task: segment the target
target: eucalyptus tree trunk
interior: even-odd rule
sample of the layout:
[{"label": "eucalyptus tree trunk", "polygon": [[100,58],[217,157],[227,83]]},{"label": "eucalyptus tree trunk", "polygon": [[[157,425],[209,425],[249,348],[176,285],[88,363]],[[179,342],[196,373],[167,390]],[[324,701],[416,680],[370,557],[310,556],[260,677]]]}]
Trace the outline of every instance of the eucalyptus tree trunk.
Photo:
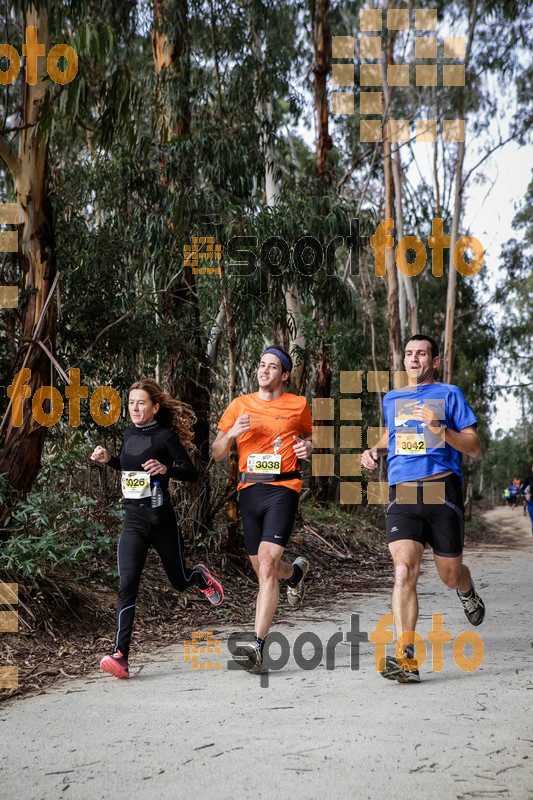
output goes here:
[{"label": "eucalyptus tree trunk", "polygon": [[317,172],[319,177],[325,177],[327,173],[327,152],[333,148],[332,140],[329,134],[329,113],[327,99],[327,78],[330,70],[331,42],[331,35],[328,18],[329,0],[309,0],[314,55],[313,76],[314,95],[317,126]]},{"label": "eucalyptus tree trunk", "polygon": [[[331,394],[332,375],[331,362],[328,348],[326,344],[326,320],[317,320],[323,332],[320,345],[317,356],[317,365],[315,375],[314,392],[313,397],[320,398],[329,398]],[[330,479],[326,476],[312,476],[310,480],[310,488],[312,493],[320,503],[327,503],[329,498]],[[316,421],[319,426],[325,424],[320,421]]]},{"label": "eucalyptus tree trunk", "polygon": [[[285,300],[289,325],[289,331],[288,336],[289,340],[288,349],[292,353],[295,346],[305,351],[306,345],[306,340],[302,332],[300,326],[302,315],[302,310],[299,296],[296,287],[291,284],[285,292]],[[293,368],[290,378],[290,388],[297,394],[304,394],[306,381],[306,360],[304,356]]]},{"label": "eucalyptus tree trunk", "polygon": [[[239,523],[239,509],[237,499],[237,488],[239,480],[239,461],[237,441],[233,440],[229,454],[228,496],[227,513],[227,552],[233,554],[238,552],[237,536]],[[229,381],[229,394],[228,401],[230,402],[237,396],[237,336],[230,289],[226,287],[224,298],[226,310],[226,336],[228,347]]]},{"label": "eucalyptus tree trunk", "polygon": [[[17,153],[4,136],[0,136],[0,155],[12,181],[16,200],[20,207],[22,222],[19,228],[19,261],[24,289],[29,290],[20,312],[18,363],[22,356],[32,375],[28,382],[32,396],[42,385],[51,385],[51,368],[49,359],[41,347],[30,343],[38,337],[53,353],[55,342],[55,313],[53,300],[46,304],[56,274],[54,231],[48,184],[48,142],[37,128],[41,107],[48,82],[45,58],[37,58],[37,81],[33,86],[22,80],[23,97]],[[0,462],[0,473],[22,494],[30,490],[39,471],[46,430],[33,416],[29,399],[23,404],[24,408],[22,426],[13,427],[10,413],[4,425],[6,435]],[[37,41],[45,46],[45,52],[49,52],[50,44],[47,13],[44,7],[38,14],[32,5],[24,14],[24,32],[30,26],[37,27]]]},{"label": "eucalyptus tree trunk", "polygon": [[[411,278],[398,271],[399,307],[398,311],[400,322],[401,337],[405,334],[406,325],[408,320],[411,335],[418,332],[417,305]],[[400,149],[397,142],[390,142],[390,166],[392,170],[392,181],[394,189],[394,216],[396,236],[398,241],[404,237],[404,227],[402,197],[402,175]],[[384,109],[389,109],[391,105],[391,97],[387,79],[387,67],[394,63],[394,50],[395,34],[388,32],[388,44],[386,52],[386,62],[384,70],[383,87]],[[393,4],[389,2],[389,8],[393,8]],[[389,257],[390,262],[394,260]]]},{"label": "eucalyptus tree trunk", "polygon": [[[463,169],[465,153],[465,141],[458,142],[455,169],[454,209],[450,235],[449,259],[445,331],[443,377],[444,383],[452,383],[453,376],[454,346],[453,348],[456,295],[457,272],[453,263],[453,250],[459,237],[459,230],[463,207]],[[469,30],[465,53],[465,72],[467,72],[475,30],[478,19],[478,0],[471,0],[469,7]],[[463,91],[459,89],[461,93],[458,105],[458,119],[464,119],[464,112]]]},{"label": "eucalyptus tree trunk", "polygon": [[[189,136],[191,122],[190,99],[190,30],[187,0],[154,0],[154,24],[152,32],[152,46],[155,70],[158,78],[157,91],[160,141],[164,143]],[[210,491],[207,467],[210,457],[210,406],[209,373],[207,362],[207,343],[199,334],[191,340],[177,334],[169,343],[166,383],[169,391],[191,406],[197,418],[194,428],[194,440],[197,450],[192,456],[200,476],[197,482],[181,488],[189,506],[194,529],[203,528],[210,525]],[[163,296],[161,302],[162,312],[167,320],[174,322],[176,331],[180,331],[185,309],[195,331],[202,331],[198,296],[192,267],[188,269],[179,287]],[[165,186],[168,192],[177,191],[185,197],[193,175],[193,163],[181,163],[179,169],[179,179],[176,187]],[[191,226],[185,210],[182,220],[183,234]],[[162,161],[162,185],[166,186],[163,174],[165,163]],[[174,232],[173,221],[168,219],[169,229]]]},{"label": "eucalyptus tree trunk", "polygon": [[[317,134],[317,178],[324,182],[329,182],[331,176],[328,170],[327,152],[331,150],[333,146],[329,131],[329,114],[326,83],[331,61],[331,35],[328,18],[329,0],[310,0],[309,4],[314,58],[313,70],[313,81]],[[322,331],[317,357],[313,397],[328,399],[331,395],[332,374],[331,361],[327,342],[326,329],[327,325],[324,312],[317,303],[315,310],[315,318]],[[312,476],[310,483],[311,490],[319,502],[328,502],[330,481],[326,476]],[[320,273],[315,280],[322,280]]]},{"label": "eucalyptus tree trunk", "polygon": [[[268,135],[266,129],[272,124],[272,101],[257,101],[256,107],[258,117],[263,125],[261,143],[265,164],[264,197],[264,205],[268,208],[275,208],[280,196],[280,187],[275,174],[275,154],[273,144]],[[301,305],[297,286],[292,281],[283,292],[287,317],[287,324],[278,326],[273,332],[274,343],[282,347],[292,354],[295,345],[305,350],[306,342],[300,328],[301,314]],[[247,2],[247,11],[252,44],[259,69],[263,69],[263,58],[261,37],[253,15],[253,3]],[[299,394],[305,387],[305,361],[294,367],[291,377],[291,388]]]},{"label": "eucalyptus tree trunk", "polygon": [[[188,0],[154,0],[154,24],[152,32],[152,47],[155,70],[158,77],[158,88],[157,88],[160,136],[161,140],[168,140],[174,136],[180,138],[189,135],[191,117],[189,99],[190,71],[190,36],[188,14]],[[182,93],[178,103],[171,95],[164,79],[168,76],[167,69],[174,76],[178,76]],[[170,11],[174,18],[173,22],[174,26],[173,35],[169,35],[169,23]]]},{"label": "eucalyptus tree trunk", "polygon": [[462,177],[465,149],[464,141],[458,143],[455,171],[455,186],[454,209],[451,228],[450,239],[448,278],[447,290],[445,332],[443,380],[446,383],[451,383],[453,379],[453,368],[454,352],[453,347],[457,273],[453,263],[453,249],[458,239],[459,228],[462,211],[463,192],[462,187]]},{"label": "eucalyptus tree trunk", "polygon": [[[399,311],[399,291],[398,280],[393,248],[386,248],[385,253],[385,277],[387,296],[387,314],[389,341],[389,356],[391,369],[396,372],[402,369],[403,358]],[[392,175],[390,142],[385,138],[383,143],[384,167],[385,219],[393,218],[394,208],[394,188]]]},{"label": "eucalyptus tree trunk", "polygon": [[[399,293],[398,280],[393,248],[385,248],[385,277],[387,296],[387,313],[389,340],[389,350],[390,366],[393,371],[401,371],[403,366],[402,340],[399,313]],[[384,135],[383,142],[383,159],[384,177],[385,219],[394,219],[394,182],[393,178],[390,140]],[[383,83],[387,82],[387,66],[393,63],[393,38],[388,31]],[[387,111],[388,89],[384,94],[384,118],[387,118]],[[393,1],[389,0],[388,7],[393,8]]]},{"label": "eucalyptus tree trunk", "polygon": [[[399,277],[400,302],[399,307],[400,322],[402,337],[405,333],[406,324],[408,323],[410,336],[418,333],[418,310],[411,277],[400,272]],[[391,160],[394,189],[395,225],[398,241],[404,237],[404,226],[402,200],[402,177],[400,153],[397,142],[391,142]]]}]

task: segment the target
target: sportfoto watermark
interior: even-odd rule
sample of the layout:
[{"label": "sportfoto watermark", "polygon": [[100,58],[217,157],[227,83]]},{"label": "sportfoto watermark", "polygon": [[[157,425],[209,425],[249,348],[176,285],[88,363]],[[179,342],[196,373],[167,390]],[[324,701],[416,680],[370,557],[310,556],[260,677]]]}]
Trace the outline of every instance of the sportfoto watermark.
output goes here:
[{"label": "sportfoto watermark", "polygon": [[220,669],[222,664],[218,661],[214,662],[207,657],[210,655],[221,654],[221,639],[214,639],[214,632],[196,631],[192,633],[190,640],[185,640],[184,655],[184,660],[191,663],[191,669]]},{"label": "sportfoto watermark", "polygon": [[[0,610],[0,633],[14,633],[18,632],[18,611],[15,606],[18,604],[18,585],[15,583],[4,583],[0,582],[0,605],[9,607],[5,610]],[[18,668],[15,666],[4,666],[0,668],[0,689],[9,689],[18,687]]]},{"label": "sportfoto watermark", "polygon": [[[64,404],[63,399],[59,391],[51,386],[43,386],[38,389],[33,396],[32,403],[32,412],[35,420],[42,426],[49,427],[57,423],[63,414]],[[99,425],[106,427],[116,423],[121,411],[121,400],[119,394],[111,386],[100,386],[95,390],[90,399],[90,410],[93,420]],[[23,399],[31,397],[31,387],[25,384],[31,379],[31,370],[23,367],[15,376],[12,384],[7,387],[7,396],[12,400],[11,413],[11,423],[13,427],[20,427],[23,423]],[[69,376],[70,383],[65,388],[65,395],[69,400],[69,424],[73,427],[78,427],[80,423],[80,400],[88,397],[88,387],[80,384],[80,369],[69,369]],[[101,408],[101,403],[105,400],[109,402],[109,410],[105,413]],[[50,411],[44,411],[43,404],[45,400],[49,400],[51,405]]]},{"label": "sportfoto watermark", "polygon": [[[66,85],[74,79],[78,71],[78,55],[72,46],[64,44],[57,44],[50,49],[47,56],[47,72],[50,79],[60,85]],[[39,73],[37,59],[45,56],[45,45],[38,42],[37,26],[31,25],[26,28],[26,42],[22,44],[22,55],[25,59],[25,80],[28,85],[36,85]],[[19,75],[21,67],[21,56],[11,44],[0,44],[0,65],[4,59],[8,62],[7,69],[0,67],[0,85],[8,85],[13,83]],[[16,203],[0,203],[0,224],[12,224],[19,225],[24,219],[20,206]],[[0,287],[0,309],[18,308],[18,286],[4,286]],[[0,236],[0,252],[18,252],[18,231],[1,231]],[[58,63],[61,58],[67,63],[65,69],[59,69]]]},{"label": "sportfoto watermark", "polygon": [[[443,87],[465,86],[465,37],[443,37],[442,50],[437,39],[437,8],[413,9],[387,9],[386,26],[389,31],[402,32],[406,40],[414,22],[414,48],[415,64],[397,63],[382,67],[382,45],[383,13],[381,9],[367,8],[360,10],[359,69],[359,87],[360,142],[377,142],[387,139],[392,142],[409,142],[411,121],[407,119],[382,119],[384,103],[384,87],[409,87],[414,77],[416,87],[438,87],[440,62]],[[352,36],[332,36],[332,58],[343,60],[332,65],[332,87],[355,87],[354,61],[356,38]],[[415,124],[415,143],[437,142],[439,122],[435,119],[416,119]],[[332,111],[334,115],[355,114],[354,91],[332,91]],[[460,118],[442,120],[442,137],[444,142],[465,142],[465,120]],[[400,50],[408,52],[404,42]]]},{"label": "sportfoto watermark", "polygon": [[[372,641],[375,649],[375,669],[380,672],[385,668],[386,644],[393,642],[394,636],[389,628],[393,623],[393,615],[389,613],[382,616],[370,633],[359,630],[359,614],[351,614],[350,628],[345,637],[341,631],[335,632],[324,645],[316,633],[305,631],[297,637],[292,647],[293,657],[298,667],[306,671],[315,670],[325,657],[326,670],[334,670],[337,645],[344,641],[350,643],[350,669],[359,670],[359,647],[361,642]],[[267,635],[264,645],[260,685],[264,688],[269,687],[269,671],[279,671],[288,663],[291,653],[291,645],[285,636],[277,631]],[[463,631],[455,639],[453,645],[453,659],[458,668],[466,672],[475,671],[481,664],[484,657],[484,646],[481,637],[473,631]],[[398,639],[395,646],[395,656],[407,660],[408,668],[417,669],[424,664],[427,654],[426,643],[420,634],[412,631],[403,633]],[[451,642],[451,631],[443,629],[443,614],[435,613],[432,617],[433,625],[427,637],[432,646],[432,669],[438,673],[443,670],[443,644]],[[251,643],[254,632],[233,632],[228,639],[228,650],[233,657],[236,647]],[[406,659],[404,649],[407,644],[415,644],[415,659]],[[229,670],[243,670],[243,664],[233,658],[226,663]],[[464,648],[468,644],[474,649],[469,658],[464,655]],[[306,645],[314,647],[312,655],[304,655],[303,649]],[[278,644],[279,654],[273,655],[270,648]]]},{"label": "sportfoto watermark", "polygon": [[[70,46],[65,44],[58,44],[50,49],[47,58],[47,71],[49,76],[55,83],[63,85],[71,82],[77,74],[78,68],[78,59],[76,51]],[[37,42],[37,26],[28,26],[26,30],[26,42],[22,46],[22,55],[26,60],[26,83],[32,85],[37,83],[38,72],[37,67],[37,58],[45,56],[45,45]],[[5,57],[9,62],[8,69],[0,69],[0,84],[4,85],[12,83],[18,77],[21,66],[20,55],[12,45],[6,44],[0,44],[0,58]],[[58,61],[62,57],[68,62],[65,70],[58,69]]]},{"label": "sportfoto watermark", "polygon": [[222,249],[221,245],[215,243],[213,237],[205,237],[193,236],[190,244],[184,244],[184,267],[192,267],[192,274],[221,274],[221,267],[213,265],[215,260],[220,260],[222,256]]},{"label": "sportfoto watermark", "polygon": [[[324,267],[328,276],[336,275],[336,252],[341,246],[349,249],[349,273],[356,276],[360,274],[359,268],[361,252],[369,247],[374,251],[374,272],[377,277],[385,276],[385,250],[394,248],[395,261],[398,271],[409,277],[417,276],[424,269],[427,259],[427,249],[418,236],[405,236],[396,243],[391,233],[394,228],[394,219],[388,218],[378,224],[374,235],[369,237],[360,235],[359,219],[350,219],[350,233],[347,237],[337,236],[331,239],[324,250],[318,239],[310,235],[302,236],[291,249],[283,238],[275,235],[267,238],[258,249],[259,239],[254,236],[235,236],[228,243],[225,264],[226,275],[246,277],[253,275],[258,266],[273,276],[281,276],[292,266],[302,275],[312,277]],[[475,275],[482,269],[484,261],[484,249],[480,241],[472,236],[463,236],[455,244],[452,253],[452,259],[455,269],[466,278]],[[435,217],[432,222],[432,232],[427,241],[432,254],[432,275],[437,278],[443,276],[444,250],[451,247],[451,237],[443,234],[443,219]],[[216,252],[185,251],[185,266],[193,266],[193,272],[214,272],[213,268],[198,270],[198,258],[221,258],[221,245],[214,245],[211,240],[210,248],[217,247]],[[473,256],[472,261],[465,261],[466,250],[472,250]],[[410,249],[414,255],[414,260],[409,262],[406,256]],[[194,237],[200,242],[206,242],[209,237]],[[193,262],[191,256],[196,256]]]}]

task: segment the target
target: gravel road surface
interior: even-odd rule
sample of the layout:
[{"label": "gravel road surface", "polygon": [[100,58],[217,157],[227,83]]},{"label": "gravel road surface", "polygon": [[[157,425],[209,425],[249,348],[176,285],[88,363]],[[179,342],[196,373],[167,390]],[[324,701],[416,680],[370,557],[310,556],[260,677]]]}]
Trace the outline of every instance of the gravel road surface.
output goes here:
[{"label": "gravel road surface", "polygon": [[[43,694],[4,702],[0,707],[0,797],[4,800],[155,800],[254,798],[310,799],[326,797],[382,800],[426,797],[438,800],[469,800],[473,798],[533,799],[533,633],[531,625],[533,550],[530,521],[518,510],[499,508],[487,513],[488,526],[504,531],[504,543],[467,548],[465,558],[488,609],[484,624],[472,630],[454,593],[440,584],[430,555],[426,553],[420,583],[420,617],[418,630],[428,646],[420,684],[402,685],[382,679],[375,669],[373,643],[361,642],[357,666],[356,649],[337,643],[333,669],[326,669],[326,644],[335,633],[349,631],[353,614],[362,632],[371,633],[381,616],[390,611],[390,597],[383,594],[338,602],[330,613],[295,612],[274,628],[287,639],[282,649],[272,646],[272,658],[291,652],[286,665],[262,678],[229,669],[228,630],[212,631],[221,641],[221,654],[205,654],[205,663],[220,663],[220,669],[194,669],[186,659],[184,641],[151,655],[132,652],[132,680],[121,681],[99,672],[81,679],[63,680]],[[463,630],[475,631],[483,641],[484,659],[479,668],[465,672],[454,662],[453,642]],[[443,670],[432,670],[432,646],[427,642],[433,614],[443,614],[444,628],[451,631],[452,643],[444,645]],[[307,631],[309,640],[295,657],[293,643]],[[302,659],[319,661],[314,669],[302,669]],[[466,659],[480,651],[464,647]],[[311,571],[308,592],[313,591]]]}]

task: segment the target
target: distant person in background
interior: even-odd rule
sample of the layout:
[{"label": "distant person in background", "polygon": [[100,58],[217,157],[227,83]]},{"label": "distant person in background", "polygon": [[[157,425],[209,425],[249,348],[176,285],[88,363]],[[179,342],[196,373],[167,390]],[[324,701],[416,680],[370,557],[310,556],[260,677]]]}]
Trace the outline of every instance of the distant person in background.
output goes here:
[{"label": "distant person in background", "polygon": [[520,486],[521,484],[519,476],[515,476],[510,486],[508,487],[509,491],[509,504],[513,510],[518,504],[520,493]]},{"label": "distant person in background", "polygon": [[508,487],[506,487],[503,492],[503,496],[505,504],[508,508],[509,504],[510,492]]},{"label": "distant person in background", "polygon": [[533,465],[532,463],[530,472],[528,476],[523,481],[521,486],[521,490],[524,495],[527,506],[531,520],[532,524],[532,534],[533,532]]}]

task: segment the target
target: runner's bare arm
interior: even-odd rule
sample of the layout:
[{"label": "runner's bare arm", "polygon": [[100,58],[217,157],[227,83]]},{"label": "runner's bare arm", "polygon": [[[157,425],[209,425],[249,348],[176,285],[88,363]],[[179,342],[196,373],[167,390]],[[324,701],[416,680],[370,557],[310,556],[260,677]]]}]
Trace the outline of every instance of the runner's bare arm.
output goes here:
[{"label": "runner's bare arm", "polygon": [[475,425],[471,425],[459,431],[455,431],[449,428],[441,428],[442,432],[441,437],[445,442],[458,451],[477,459],[481,454],[481,445]]},{"label": "runner's bare arm", "polygon": [[441,437],[444,442],[463,454],[469,455],[476,459],[481,453],[481,444],[477,432],[476,425],[471,425],[464,428],[460,431],[455,431],[450,428],[444,427],[431,409],[425,406],[417,406],[413,414],[413,418],[426,423],[432,432]]},{"label": "runner's bare arm", "polygon": [[293,436],[294,443],[293,445],[293,449],[296,455],[300,459],[310,458],[309,457],[313,449],[312,440],[312,431],[300,433],[301,438]]},{"label": "runner's bare arm", "polygon": [[226,432],[219,430],[218,434],[212,445],[212,454],[215,461],[219,461],[226,457],[230,451],[231,445],[234,439],[244,432],[250,430],[250,417],[248,414],[239,416],[230,430]]},{"label": "runner's bare arm", "polygon": [[378,462],[378,458],[387,454],[389,434],[387,429],[380,438],[376,446],[373,447],[364,451],[361,456],[361,464],[366,469],[376,469]]}]

